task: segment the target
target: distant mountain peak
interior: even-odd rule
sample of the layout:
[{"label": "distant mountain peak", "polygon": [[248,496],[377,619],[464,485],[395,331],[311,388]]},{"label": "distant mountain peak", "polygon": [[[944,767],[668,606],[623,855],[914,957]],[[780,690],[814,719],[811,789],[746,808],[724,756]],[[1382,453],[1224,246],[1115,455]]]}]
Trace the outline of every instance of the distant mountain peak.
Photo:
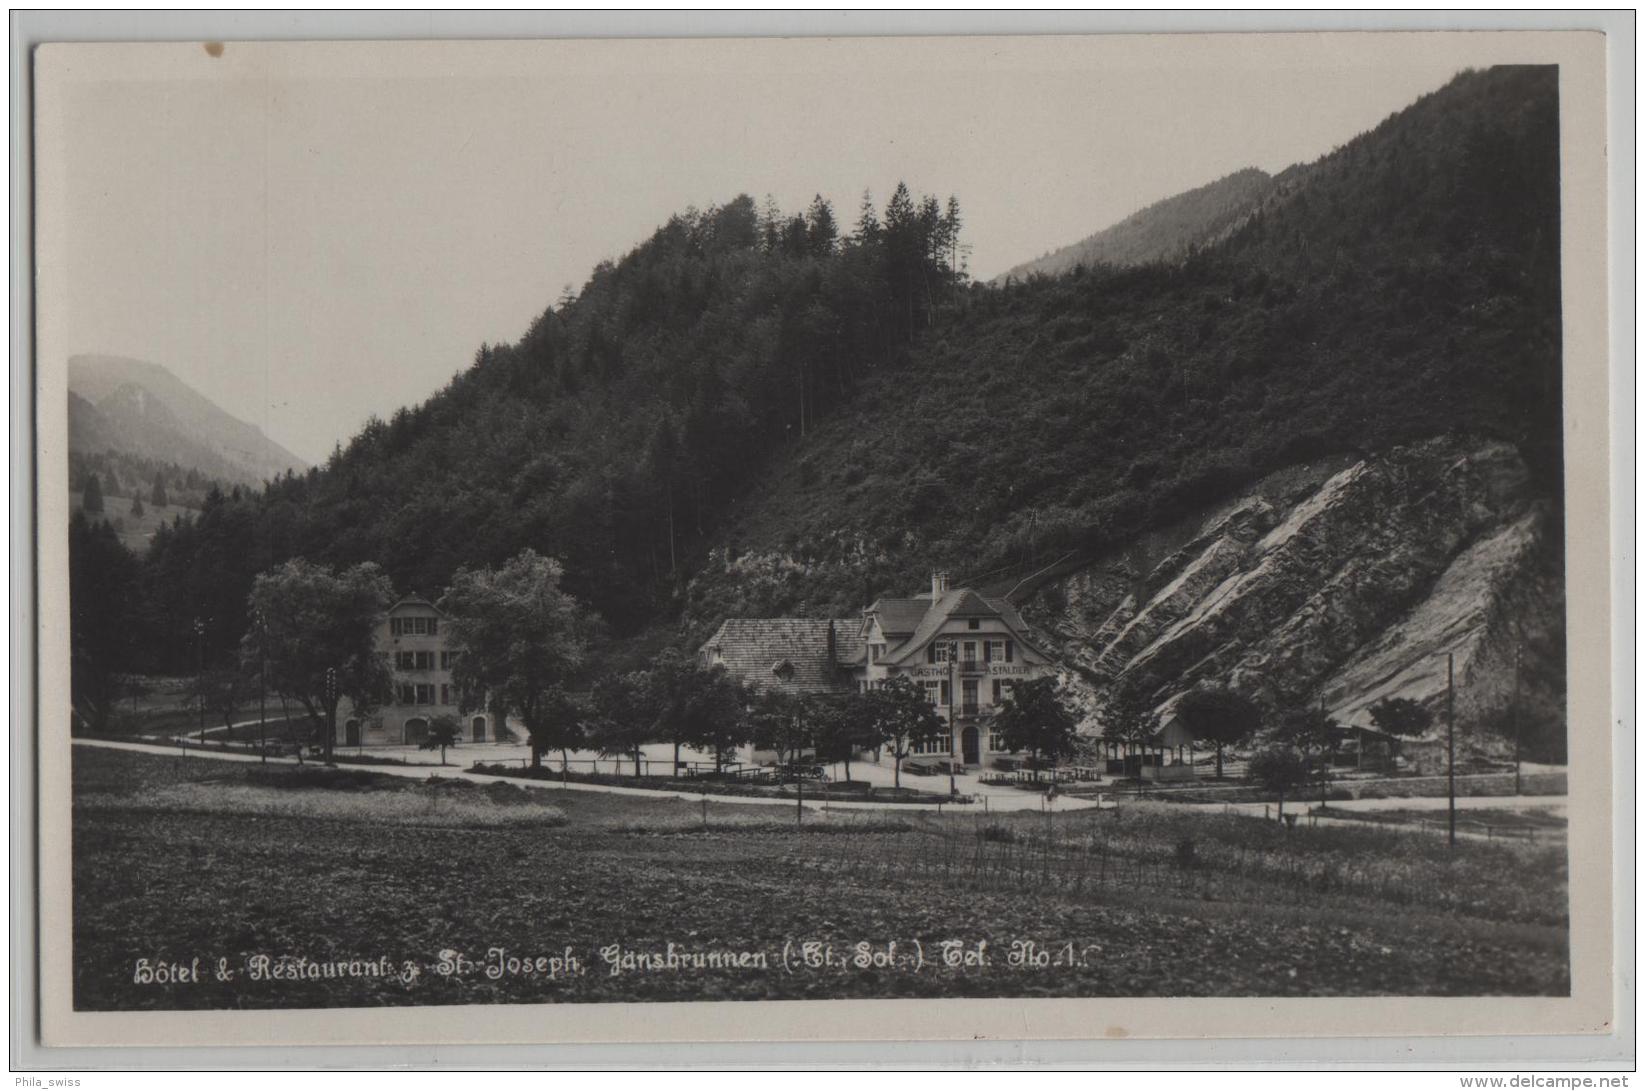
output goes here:
[{"label": "distant mountain peak", "polygon": [[87,354],[72,356],[68,362],[70,450],[88,452],[116,451],[193,468],[210,477],[252,486],[290,470],[305,470],[308,464],[249,423],[233,416],[159,364],[117,355]]}]

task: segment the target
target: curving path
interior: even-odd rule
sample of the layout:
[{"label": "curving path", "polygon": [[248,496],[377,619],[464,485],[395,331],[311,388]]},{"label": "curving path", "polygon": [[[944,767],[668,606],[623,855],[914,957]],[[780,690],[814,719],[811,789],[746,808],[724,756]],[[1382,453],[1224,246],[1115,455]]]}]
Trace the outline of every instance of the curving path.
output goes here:
[{"label": "curving path", "polygon": [[[727,804],[795,806],[795,799],[717,794],[556,781],[533,781],[471,772],[463,768],[430,764],[350,766],[376,773],[412,779],[434,776],[484,783],[504,782],[521,786],[633,796],[655,799],[673,798],[693,802],[704,800]],[[925,804],[827,800],[826,810],[913,811],[934,811],[942,813],[971,813],[989,811],[1040,811],[1047,805],[1043,795],[1017,789],[978,785],[974,776],[958,778],[960,792],[977,795],[977,801],[970,804]],[[173,756],[184,753],[192,757],[246,763],[264,762],[259,755],[198,749],[181,750],[175,745],[75,738],[73,745]],[[1115,806],[1111,803],[1060,796],[1050,803],[1049,809],[1057,813]],[[806,799],[803,804],[809,810],[824,811],[825,801]],[[268,757],[266,764],[297,765],[294,758]]]}]

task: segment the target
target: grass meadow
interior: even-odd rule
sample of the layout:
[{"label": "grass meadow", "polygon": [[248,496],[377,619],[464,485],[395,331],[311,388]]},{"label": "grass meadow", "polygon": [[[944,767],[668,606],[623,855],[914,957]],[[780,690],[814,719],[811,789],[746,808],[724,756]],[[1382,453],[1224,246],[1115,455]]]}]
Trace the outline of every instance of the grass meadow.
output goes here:
[{"label": "grass meadow", "polygon": [[[1559,845],[1471,840],[1451,850],[1438,837],[1377,826],[1284,829],[1262,819],[1140,803],[1112,811],[955,817],[891,812],[808,812],[799,826],[789,808],[642,798],[468,781],[394,779],[362,769],[271,767],[76,747],[74,762],[75,1005],[88,1010],[316,1007],[521,1002],[874,997],[1476,995],[1563,995],[1569,990],[1565,852]],[[202,980],[148,981],[141,966],[195,964]]]}]

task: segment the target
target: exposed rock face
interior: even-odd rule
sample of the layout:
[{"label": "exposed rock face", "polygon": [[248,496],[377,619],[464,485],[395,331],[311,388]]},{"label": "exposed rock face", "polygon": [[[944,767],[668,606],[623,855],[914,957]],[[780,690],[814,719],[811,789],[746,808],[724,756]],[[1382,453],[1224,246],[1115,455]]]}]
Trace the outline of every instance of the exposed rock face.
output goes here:
[{"label": "exposed rock face", "polygon": [[1414,697],[1443,719],[1447,652],[1455,656],[1458,725],[1493,750],[1513,691],[1517,646],[1522,701],[1538,703],[1543,715],[1563,714],[1563,598],[1558,519],[1534,494],[1526,469],[1511,445],[1445,437],[1346,464],[1319,464],[1278,474],[1174,536],[1181,543],[1143,571],[1136,551],[1103,560],[1038,592],[1024,607],[1034,622],[1057,636],[1084,689],[1081,702],[1095,722],[1115,682],[1138,683],[1159,706],[1197,684],[1227,685],[1274,711],[1321,701],[1340,722],[1370,725],[1369,705],[1386,696]]}]

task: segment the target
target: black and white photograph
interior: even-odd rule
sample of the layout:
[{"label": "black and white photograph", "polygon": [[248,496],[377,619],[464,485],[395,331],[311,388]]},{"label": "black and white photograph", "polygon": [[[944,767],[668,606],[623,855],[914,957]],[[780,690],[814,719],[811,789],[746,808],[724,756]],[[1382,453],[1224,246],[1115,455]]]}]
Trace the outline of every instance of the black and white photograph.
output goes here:
[{"label": "black and white photograph", "polygon": [[1573,252],[1572,199],[1597,192],[1570,161],[1577,127],[1604,121],[1594,50],[1560,35],[1218,35],[1162,37],[51,44],[34,58],[42,690],[39,706],[46,992],[64,1042],[93,1041],[100,1015],[233,1013],[255,1038],[278,1013],[332,1012],[483,1040],[493,1007],[557,1012],[540,1034],[634,1035],[684,1001],[723,1036],[779,1001],[891,1000],[884,1033],[959,1001],[1099,1001],[1082,1034],[1170,1033],[1152,1000],[1303,1000],[1302,1023],[1356,1000],[1402,1001],[1353,1031],[1546,1027],[1610,1015],[1610,717],[1572,695],[1607,683],[1608,653],[1580,654],[1605,612],[1579,609],[1571,580],[1607,549],[1573,383],[1604,381],[1603,322],[1573,322],[1574,277],[1603,284],[1604,253]]}]

